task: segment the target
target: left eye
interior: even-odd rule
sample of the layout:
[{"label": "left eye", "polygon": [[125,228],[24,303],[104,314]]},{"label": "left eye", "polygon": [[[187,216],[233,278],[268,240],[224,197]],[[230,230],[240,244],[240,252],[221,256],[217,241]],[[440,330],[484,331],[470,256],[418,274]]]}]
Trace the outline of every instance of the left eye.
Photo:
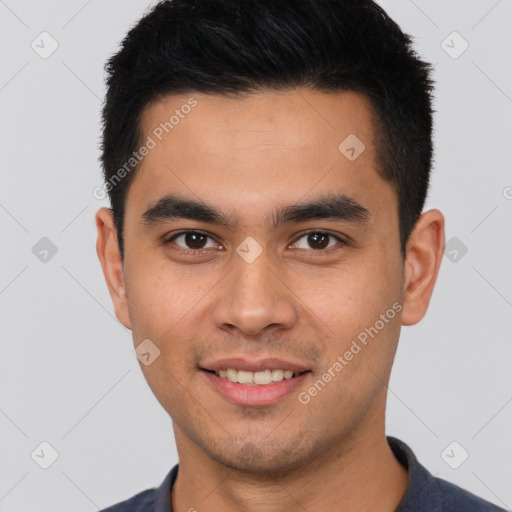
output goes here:
[{"label": "left eye", "polygon": [[[341,242],[343,245],[344,241],[340,238],[335,236],[329,233],[323,232],[310,232],[301,236],[297,241],[293,243],[293,246],[302,249],[308,249],[312,248],[316,250],[323,250],[331,247],[337,244],[329,242]],[[303,239],[307,242],[303,245],[309,245],[309,247],[300,247],[299,241]]]}]

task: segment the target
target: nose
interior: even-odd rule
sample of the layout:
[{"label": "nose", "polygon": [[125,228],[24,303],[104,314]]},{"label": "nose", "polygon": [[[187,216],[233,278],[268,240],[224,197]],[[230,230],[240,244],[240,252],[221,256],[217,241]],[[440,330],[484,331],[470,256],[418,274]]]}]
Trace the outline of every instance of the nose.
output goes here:
[{"label": "nose", "polygon": [[264,251],[255,261],[249,263],[234,253],[231,271],[219,284],[217,299],[213,308],[213,321],[218,328],[231,331],[238,330],[249,336],[257,336],[271,330],[288,329],[294,326],[298,319],[298,309],[295,305],[293,292],[285,283],[278,269],[272,267]]}]

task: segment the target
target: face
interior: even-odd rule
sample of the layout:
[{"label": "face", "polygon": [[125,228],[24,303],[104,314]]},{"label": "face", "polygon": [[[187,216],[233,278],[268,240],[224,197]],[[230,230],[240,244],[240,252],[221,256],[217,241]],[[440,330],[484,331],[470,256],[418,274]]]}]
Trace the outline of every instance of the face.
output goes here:
[{"label": "face", "polygon": [[[370,436],[377,422],[383,422],[385,392],[400,331],[400,312],[404,298],[404,262],[400,253],[397,194],[392,185],[378,176],[370,109],[365,97],[351,91],[329,95],[305,89],[285,92],[259,93],[243,100],[200,94],[167,97],[147,108],[142,119],[143,142],[151,138],[156,144],[148,151],[127,193],[124,226],[125,251],[123,292],[115,300],[117,317],[132,330],[135,347],[148,338],[161,353],[149,365],[140,365],[154,394],[172,418],[179,451],[192,450],[229,467],[255,472],[285,471],[311,461],[354,436]],[[178,110],[179,114],[165,132],[161,126]]]}]

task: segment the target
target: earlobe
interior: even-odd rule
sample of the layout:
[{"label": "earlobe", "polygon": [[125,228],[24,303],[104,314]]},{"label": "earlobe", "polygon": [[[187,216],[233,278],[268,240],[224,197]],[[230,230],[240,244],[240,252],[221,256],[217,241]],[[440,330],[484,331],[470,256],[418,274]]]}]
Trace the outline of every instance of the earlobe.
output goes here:
[{"label": "earlobe", "polygon": [[125,284],[123,262],[120,253],[117,237],[117,232],[114,224],[112,211],[107,208],[101,208],[97,211],[95,219],[97,230],[97,239],[96,248],[103,272],[113,303],[116,316],[119,321],[126,327],[131,329],[131,323],[129,318]]},{"label": "earlobe", "polygon": [[445,242],[444,229],[444,217],[439,210],[434,209],[423,213],[416,224],[407,244],[404,274],[404,290],[403,309],[401,319],[402,325],[413,325],[420,321],[426,313],[432,294],[442,260]]}]

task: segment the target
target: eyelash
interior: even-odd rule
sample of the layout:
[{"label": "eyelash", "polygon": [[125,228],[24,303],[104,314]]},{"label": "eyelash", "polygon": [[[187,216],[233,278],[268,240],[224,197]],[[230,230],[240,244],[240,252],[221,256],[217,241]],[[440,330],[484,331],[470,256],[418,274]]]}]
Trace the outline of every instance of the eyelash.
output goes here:
[{"label": "eyelash", "polygon": [[[320,234],[327,235],[335,239],[340,243],[342,247],[336,248],[331,247],[327,249],[319,249],[317,250],[311,249],[311,252],[321,255],[329,254],[331,252],[335,252],[348,244],[346,241],[338,236],[328,231],[324,231],[312,229],[303,233],[294,240],[291,245],[293,245],[302,238],[310,234]],[[174,234],[171,236],[164,239],[164,244],[169,247],[175,239],[183,235],[192,234],[196,234],[203,235],[213,240],[215,238],[204,232],[196,230],[185,230]],[[174,252],[190,255],[200,255],[207,251],[211,248],[201,249],[184,249],[180,247],[178,248],[170,248]],[[307,249],[298,249],[302,251]]]}]

